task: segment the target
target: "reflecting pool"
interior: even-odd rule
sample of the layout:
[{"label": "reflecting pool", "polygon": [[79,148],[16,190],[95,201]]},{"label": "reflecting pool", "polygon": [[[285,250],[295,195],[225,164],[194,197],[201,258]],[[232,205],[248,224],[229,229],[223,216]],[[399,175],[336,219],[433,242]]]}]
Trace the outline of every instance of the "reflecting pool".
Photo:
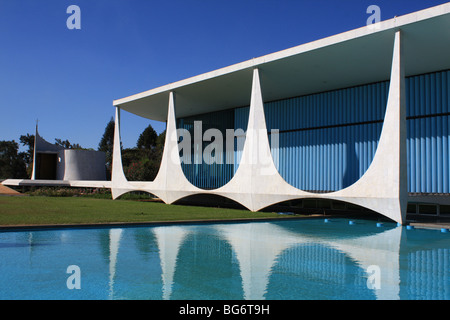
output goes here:
[{"label": "reflecting pool", "polygon": [[408,230],[393,223],[383,223],[380,227],[375,221],[353,220],[353,225],[346,219],[311,219],[265,222],[126,227],[118,228],[42,230],[0,233],[0,299],[178,299],[220,300],[257,299],[277,300],[304,299],[450,299],[450,233],[422,229]]}]

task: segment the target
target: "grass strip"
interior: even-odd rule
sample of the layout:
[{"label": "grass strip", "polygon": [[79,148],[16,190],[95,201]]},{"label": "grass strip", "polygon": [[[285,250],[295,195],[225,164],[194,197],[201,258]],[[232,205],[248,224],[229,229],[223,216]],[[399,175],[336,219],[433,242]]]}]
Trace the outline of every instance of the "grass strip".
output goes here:
[{"label": "grass strip", "polygon": [[169,205],[161,203],[130,200],[122,200],[100,199],[80,197],[52,197],[40,196],[14,197],[2,196],[0,200],[0,226],[28,226],[51,225],[80,224],[125,223],[141,223],[200,220],[222,220],[268,218],[282,218],[279,214],[271,212],[253,212],[245,210],[193,206]]}]

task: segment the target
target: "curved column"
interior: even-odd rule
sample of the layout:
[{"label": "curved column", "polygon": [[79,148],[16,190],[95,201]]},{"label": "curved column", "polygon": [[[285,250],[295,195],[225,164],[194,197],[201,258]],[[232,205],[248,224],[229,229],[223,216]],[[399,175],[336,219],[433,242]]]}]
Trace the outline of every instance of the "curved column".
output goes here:
[{"label": "curved column", "polygon": [[363,176],[352,185],[342,190],[328,194],[327,197],[354,203],[368,208],[380,213],[389,218],[400,223],[404,223],[406,215],[407,197],[407,176],[406,143],[406,121],[405,88],[404,70],[401,47],[401,31],[396,31],[395,36],[392,66],[388,100],[384,122],[377,150],[370,166]]},{"label": "curved column", "polygon": [[168,111],[165,142],[164,149],[159,170],[157,175],[154,181],[147,184],[143,190],[156,194],[166,203],[172,203],[181,198],[201,192],[203,191],[196,187],[189,182],[182,171],[181,163],[178,146],[178,137],[176,127],[175,102],[175,93],[170,91],[169,96]]},{"label": "curved column", "polygon": [[178,149],[178,138],[176,128],[175,103],[174,92],[169,93],[168,113],[165,142],[163,154],[159,170],[157,175],[154,181],[147,182],[137,181],[128,181],[123,170],[121,151],[120,126],[120,108],[116,107],[113,156],[112,175],[112,196],[114,200],[125,193],[133,191],[143,191],[148,192],[157,196],[163,201],[170,204],[179,199],[202,191],[191,184],[186,178],[182,170]]},{"label": "curved column", "polygon": [[120,108],[116,106],[115,119],[114,140],[112,160],[111,189],[112,194],[112,198],[115,199],[125,193],[136,190],[127,180],[123,170],[121,150],[120,127]]},{"label": "curved column", "polygon": [[229,183],[218,189],[212,192],[230,198],[240,203],[252,211],[257,211],[272,204],[287,200],[291,194],[295,197],[306,196],[309,194],[289,185],[281,176],[276,168],[272,158],[267,132],[263,101],[259,76],[259,71],[256,67],[253,71],[253,80],[248,124],[246,134],[246,138],[239,166],[234,176]]}]

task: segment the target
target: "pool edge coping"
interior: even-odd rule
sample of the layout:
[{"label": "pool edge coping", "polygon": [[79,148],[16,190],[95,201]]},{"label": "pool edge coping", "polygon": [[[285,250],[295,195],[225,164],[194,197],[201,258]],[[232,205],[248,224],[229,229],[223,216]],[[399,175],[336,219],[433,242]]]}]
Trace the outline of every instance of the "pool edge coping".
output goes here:
[{"label": "pool edge coping", "polygon": [[118,222],[84,223],[58,224],[27,225],[0,225],[0,232],[16,231],[37,230],[68,229],[77,229],[100,228],[118,228],[146,226],[157,226],[178,225],[201,224],[228,223],[240,223],[255,222],[276,221],[291,220],[312,219],[316,219],[322,217],[330,217],[321,215],[319,216],[313,215],[315,216],[295,216],[273,217],[249,218],[218,219],[179,220],[155,221],[131,222]]},{"label": "pool edge coping", "polygon": [[[229,219],[205,219],[183,220],[149,221],[123,222],[110,222],[88,223],[53,224],[8,225],[0,225],[0,232],[8,232],[34,230],[32,231],[44,230],[73,229],[113,228],[122,228],[133,227],[182,225],[205,224],[230,223],[246,223],[257,222],[280,221],[293,220],[316,219],[324,218],[331,219],[361,219],[371,221],[376,221],[367,217],[345,215],[315,214],[305,216],[293,215],[286,215],[278,217],[231,218]],[[450,224],[443,222],[420,222],[413,219],[406,221],[405,226],[409,225],[418,229],[437,230],[444,228],[449,230]],[[377,222],[386,222],[381,220]]]}]

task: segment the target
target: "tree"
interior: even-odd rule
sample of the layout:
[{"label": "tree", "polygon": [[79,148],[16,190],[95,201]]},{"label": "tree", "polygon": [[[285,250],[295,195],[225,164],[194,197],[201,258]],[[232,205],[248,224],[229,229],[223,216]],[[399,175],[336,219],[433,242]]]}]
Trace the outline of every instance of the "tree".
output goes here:
[{"label": "tree", "polygon": [[99,144],[98,150],[100,151],[112,153],[113,149],[114,141],[114,129],[115,125],[112,117],[111,119],[107,124],[103,135]]},{"label": "tree", "polygon": [[152,150],[156,145],[158,136],[156,132],[152,127],[150,124],[147,127],[140,135],[137,142],[137,148],[139,149]]},{"label": "tree", "polygon": [[[158,136],[153,127],[149,124],[140,135],[137,141],[135,148],[126,148],[121,150],[123,170],[127,179],[131,181],[152,181],[156,176],[159,169],[164,142],[165,132]],[[99,144],[99,151],[103,151],[106,153],[107,169],[109,174],[111,174],[111,170],[112,156],[114,144],[114,134],[115,124],[112,117],[110,121],[106,126],[104,134]]]},{"label": "tree", "polygon": [[137,149],[123,149],[123,158],[124,173],[128,180],[133,181],[153,181],[158,173],[160,162],[160,160],[152,150],[150,156],[145,152],[141,150]]},{"label": "tree", "polygon": [[164,151],[165,139],[166,132],[164,129],[164,131],[160,133],[157,139],[156,144],[156,152],[158,153],[159,157],[162,157],[163,149]]},{"label": "tree", "polygon": [[21,135],[19,139],[20,143],[24,146],[29,148],[25,154],[25,158],[24,159],[27,164],[31,164],[33,160],[34,152],[34,147],[35,135],[31,135],[28,133],[25,135]]},{"label": "tree", "polygon": [[159,169],[162,155],[162,151],[164,147],[165,131],[158,136],[150,124],[142,133],[139,137],[136,148],[126,149],[122,150],[122,162],[125,175],[129,181],[153,181],[157,174]]},{"label": "tree", "polygon": [[18,151],[19,147],[18,143],[14,141],[0,141],[0,179],[6,179],[10,178],[15,179],[20,179],[27,178],[26,164],[24,159],[25,155],[23,152],[19,153]]},{"label": "tree", "polygon": [[63,140],[56,138],[55,139],[55,144],[61,146],[66,149],[84,149],[77,143],[73,144],[68,140],[61,141]]},{"label": "tree", "polygon": [[20,142],[23,146],[28,147],[27,151],[23,153],[23,157],[26,165],[26,169],[28,178],[30,178],[32,175],[33,166],[34,150],[35,135],[31,135],[28,133],[25,135],[21,135],[19,139]]},{"label": "tree", "polygon": [[105,152],[106,162],[106,166],[108,174],[109,175],[111,174],[112,164],[112,156],[114,144],[114,133],[115,125],[114,120],[111,116],[111,119],[107,124],[103,135],[99,144],[98,151],[102,151]]}]

